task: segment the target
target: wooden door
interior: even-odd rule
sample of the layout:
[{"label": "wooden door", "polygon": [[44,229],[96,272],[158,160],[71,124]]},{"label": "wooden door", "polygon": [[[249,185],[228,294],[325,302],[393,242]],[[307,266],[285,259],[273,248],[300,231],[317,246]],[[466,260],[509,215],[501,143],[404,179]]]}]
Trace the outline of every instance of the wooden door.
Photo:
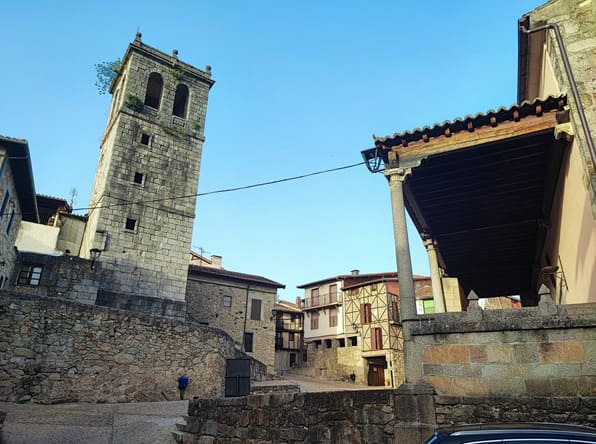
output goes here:
[{"label": "wooden door", "polygon": [[384,386],[385,384],[384,369],[384,365],[373,363],[369,363],[368,370],[368,386]]}]

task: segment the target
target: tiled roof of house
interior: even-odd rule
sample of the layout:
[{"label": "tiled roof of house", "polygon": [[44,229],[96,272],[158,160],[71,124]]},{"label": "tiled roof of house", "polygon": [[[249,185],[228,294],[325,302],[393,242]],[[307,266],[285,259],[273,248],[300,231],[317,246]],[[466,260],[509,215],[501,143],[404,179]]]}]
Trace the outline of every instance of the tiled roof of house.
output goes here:
[{"label": "tiled roof of house", "polygon": [[[326,283],[328,282],[341,281],[352,279],[360,281],[371,281],[376,279],[377,281],[381,279],[397,278],[398,274],[397,272],[383,272],[381,273],[351,274],[347,274],[335,276],[303,284],[296,287],[301,289]],[[413,277],[415,280],[422,279],[426,279],[426,276],[418,275],[414,275]]]},{"label": "tiled roof of house", "polygon": [[274,309],[280,311],[284,311],[300,313],[301,312],[301,308],[296,306],[296,304],[291,302],[280,300],[275,304]]},{"label": "tiled roof of house", "polygon": [[567,104],[567,98],[565,94],[557,97],[550,96],[544,99],[538,98],[531,101],[524,101],[519,104],[514,104],[507,108],[503,107],[474,115],[468,115],[462,118],[458,117],[452,120],[424,127],[397,133],[384,137],[373,136],[376,146],[388,147],[401,145],[406,146],[410,143],[422,140],[426,142],[432,138],[464,131],[469,131],[486,126],[496,126],[503,121],[517,121],[531,115],[540,115],[545,112],[556,110],[562,111]]},{"label": "tiled roof of house", "polygon": [[285,288],[285,285],[262,276],[249,274],[230,271],[228,270],[202,266],[193,265],[189,265],[189,274],[191,278],[194,273],[195,275],[202,274],[231,279],[237,281],[242,281],[256,283],[267,286],[279,288]]}]

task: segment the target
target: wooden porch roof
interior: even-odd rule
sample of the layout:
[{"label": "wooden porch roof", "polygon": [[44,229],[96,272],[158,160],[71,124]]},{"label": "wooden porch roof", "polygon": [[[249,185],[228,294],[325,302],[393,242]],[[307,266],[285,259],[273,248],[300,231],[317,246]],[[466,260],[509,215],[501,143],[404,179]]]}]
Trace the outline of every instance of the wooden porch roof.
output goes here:
[{"label": "wooden porch roof", "polygon": [[411,174],[404,183],[406,207],[419,232],[437,241],[440,264],[448,275],[457,277],[465,293],[473,290],[481,297],[532,293],[536,291],[540,263],[554,195],[567,140],[558,136],[557,125],[568,121],[565,96],[537,100],[424,128],[375,139],[375,148],[363,152],[363,157],[370,163],[377,159],[383,160],[386,170],[393,168],[411,168]]}]

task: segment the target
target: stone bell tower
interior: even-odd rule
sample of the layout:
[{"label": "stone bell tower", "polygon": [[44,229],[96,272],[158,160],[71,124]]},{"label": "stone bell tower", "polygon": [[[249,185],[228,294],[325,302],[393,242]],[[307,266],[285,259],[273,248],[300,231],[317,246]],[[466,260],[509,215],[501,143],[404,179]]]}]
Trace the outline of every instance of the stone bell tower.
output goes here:
[{"label": "stone bell tower", "polygon": [[100,155],[90,202],[90,209],[80,255],[89,258],[91,249],[102,251],[99,260],[102,271],[102,282],[95,304],[175,316],[183,310],[196,200],[208,94],[213,83],[210,66],[200,70],[179,60],[177,49],[170,56],[143,43],[138,32],[135,39],[129,46],[111,86],[112,102],[106,129],[102,139]]}]

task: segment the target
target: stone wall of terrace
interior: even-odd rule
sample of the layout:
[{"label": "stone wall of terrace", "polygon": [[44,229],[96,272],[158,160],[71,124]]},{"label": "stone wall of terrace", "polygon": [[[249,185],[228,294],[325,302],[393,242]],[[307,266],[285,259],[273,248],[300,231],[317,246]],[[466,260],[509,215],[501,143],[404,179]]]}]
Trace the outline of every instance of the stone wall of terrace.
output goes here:
[{"label": "stone wall of terrace", "polygon": [[596,304],[585,304],[556,306],[549,297],[543,296],[539,306],[518,309],[481,311],[476,301],[471,302],[467,312],[439,314],[420,316],[419,321],[410,324],[413,339],[406,346],[406,369],[408,382],[424,381],[432,385],[439,394],[450,396],[526,396],[533,397],[556,396],[596,396],[596,310]]},{"label": "stone wall of terrace", "polygon": [[[188,322],[86,305],[61,299],[53,299],[0,290],[0,401],[49,403],[70,402],[118,402],[170,400],[179,398],[177,379],[183,372],[191,379],[186,394],[187,399],[196,396],[223,396],[226,359],[249,357],[237,351],[231,337],[219,329]],[[253,379],[263,378],[267,370],[263,364],[253,361]]]}]

